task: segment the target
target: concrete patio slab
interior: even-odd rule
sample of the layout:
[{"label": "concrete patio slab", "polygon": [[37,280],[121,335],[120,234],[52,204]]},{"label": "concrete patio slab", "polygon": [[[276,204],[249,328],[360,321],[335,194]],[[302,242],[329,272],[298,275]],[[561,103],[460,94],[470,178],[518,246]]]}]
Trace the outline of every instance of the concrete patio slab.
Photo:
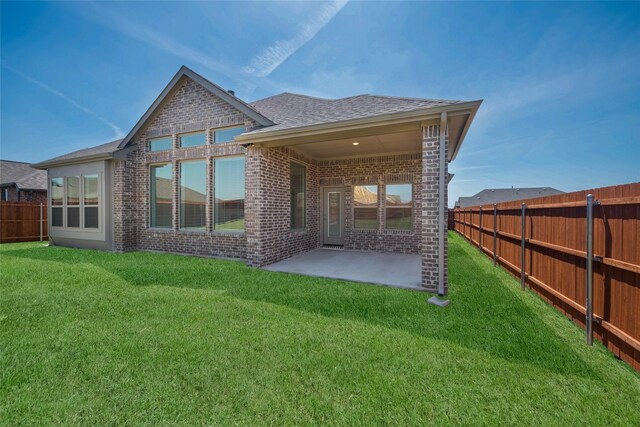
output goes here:
[{"label": "concrete patio slab", "polygon": [[320,277],[331,278],[370,283],[415,290],[425,290],[421,286],[421,257],[417,255],[412,255],[329,249],[322,248],[310,251],[264,267],[265,270],[298,274]]}]

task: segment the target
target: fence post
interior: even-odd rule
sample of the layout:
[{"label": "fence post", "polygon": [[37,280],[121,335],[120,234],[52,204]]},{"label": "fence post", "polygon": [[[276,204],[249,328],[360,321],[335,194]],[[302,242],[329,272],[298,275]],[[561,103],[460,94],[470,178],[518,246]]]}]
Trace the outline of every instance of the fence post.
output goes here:
[{"label": "fence post", "polygon": [[586,317],[585,321],[586,337],[586,344],[590,346],[593,344],[593,194],[587,194],[586,217],[586,290]]},{"label": "fence post", "polygon": [[526,204],[522,202],[521,211],[521,287],[523,291],[525,288],[525,279],[526,275],[525,268],[525,242],[526,224],[525,220],[526,212]]},{"label": "fence post", "polygon": [[495,203],[493,206],[494,215],[493,213],[493,259],[494,267],[496,266],[497,258],[497,206]]},{"label": "fence post", "polygon": [[478,242],[480,251],[482,252],[482,237],[483,239],[482,232],[482,207],[480,207],[479,214],[479,237]]},{"label": "fence post", "polygon": [[42,243],[43,239],[43,205],[44,204],[40,203],[40,212],[39,210],[40,216],[40,224],[39,222],[40,230],[40,240]]}]

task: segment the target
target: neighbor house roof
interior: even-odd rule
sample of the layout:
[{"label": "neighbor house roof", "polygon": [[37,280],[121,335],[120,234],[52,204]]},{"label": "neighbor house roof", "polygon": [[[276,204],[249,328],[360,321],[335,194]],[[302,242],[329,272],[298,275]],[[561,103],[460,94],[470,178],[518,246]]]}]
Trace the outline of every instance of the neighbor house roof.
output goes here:
[{"label": "neighbor house roof", "polygon": [[461,208],[498,203],[518,200],[522,200],[539,197],[560,194],[565,192],[549,187],[532,187],[530,188],[517,188],[495,189],[485,189],[474,195],[469,197],[460,197],[455,206]]},{"label": "neighbor house roof", "polygon": [[29,163],[3,160],[0,160],[0,186],[15,184],[19,189],[36,190],[47,190],[47,173],[44,171],[32,168]]},{"label": "neighbor house roof", "polygon": [[416,110],[461,104],[467,101],[427,99],[383,96],[366,94],[336,99],[328,99],[290,93],[284,93],[256,101],[250,104],[258,111],[278,124],[244,133],[247,135],[328,123],[371,117]]}]

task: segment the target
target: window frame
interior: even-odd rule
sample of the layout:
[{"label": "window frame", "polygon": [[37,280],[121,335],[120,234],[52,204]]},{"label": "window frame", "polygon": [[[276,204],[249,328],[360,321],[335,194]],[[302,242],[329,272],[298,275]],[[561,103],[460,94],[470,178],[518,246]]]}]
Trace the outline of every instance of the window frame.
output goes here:
[{"label": "window frame", "polygon": [[245,187],[243,191],[243,220],[246,220],[246,155],[233,155],[229,156],[212,157],[212,169],[211,178],[212,182],[211,195],[211,211],[212,215],[211,224],[211,228],[214,233],[236,233],[241,234],[246,232],[246,221],[242,229],[236,229],[218,228],[216,222],[216,189],[217,181],[216,179],[217,161],[220,161],[236,159],[242,159],[244,163],[243,172],[245,182],[244,183]]},{"label": "window frame", "polygon": [[[173,213],[175,201],[173,187],[174,189],[174,178],[175,180],[174,171],[174,164],[170,161],[168,162],[162,162],[150,163],[148,166],[148,175],[149,179],[148,184],[149,197],[148,202],[148,226],[150,229],[161,230],[171,230],[174,228],[173,219],[174,215]],[[152,201],[154,197],[152,191],[152,168],[160,166],[165,166],[167,165],[171,166],[171,224],[168,226],[161,226],[153,225],[152,216]]]},{"label": "window frame", "polygon": [[[48,178],[48,190],[49,218],[51,218],[49,226],[53,229],[72,232],[91,233],[102,233],[104,226],[104,215],[103,202],[104,204],[103,185],[104,173],[100,171],[72,174],[62,174]],[[84,199],[85,185],[85,176],[97,176],[97,204],[86,205],[86,207],[96,207],[98,210],[98,227],[85,227],[85,203]],[[68,186],[68,177],[79,178],[79,200],[78,204],[70,205],[67,200],[68,196],[67,186]],[[62,205],[53,205],[52,201],[53,189],[52,182],[57,179],[62,179]],[[68,208],[78,208],[79,226],[68,226]],[[52,224],[53,220],[53,209],[61,209],[62,213],[62,226],[57,226]]]},{"label": "window frame", "polygon": [[[306,164],[297,161],[291,160],[290,163],[289,177],[290,185],[290,229],[294,231],[299,230],[307,230],[307,210],[308,202],[307,179],[307,175],[308,169]],[[294,164],[301,167],[303,171],[303,195],[302,223],[302,227],[294,227],[294,214],[293,201],[291,191],[293,190],[292,179],[292,166]]]},{"label": "window frame", "polygon": [[[358,230],[380,230],[380,184],[357,184],[351,186],[352,194],[352,228]],[[355,197],[355,187],[376,187],[376,202],[375,206],[356,206]],[[376,225],[374,228],[368,227],[356,227],[356,221],[355,214],[358,209],[376,209]]]},{"label": "window frame", "polygon": [[[414,192],[414,184],[411,182],[398,182],[394,183],[385,183],[384,188],[384,213],[383,211],[384,218],[384,222],[383,226],[385,231],[413,231],[414,227],[414,199],[415,201]],[[396,185],[409,185],[411,189],[411,206],[395,206],[389,207],[387,204],[387,197],[388,193],[387,188],[389,186],[393,186]],[[387,224],[387,210],[391,208],[392,209],[403,209],[410,210],[409,220],[410,220],[408,228],[389,228]]]},{"label": "window frame", "polygon": [[[178,164],[178,229],[182,231],[195,232],[206,232],[207,228],[207,214],[209,202],[209,178],[208,163],[206,158],[199,158],[195,159],[181,160]],[[182,177],[183,165],[189,163],[203,163],[205,168],[204,180],[205,186],[205,213],[204,224],[200,227],[186,227],[182,225],[183,216],[182,207]]]},{"label": "window frame", "polygon": [[226,141],[222,141],[218,142],[216,136],[216,134],[220,131],[230,130],[235,129],[241,129],[240,133],[244,133],[246,130],[244,126],[245,125],[235,125],[231,126],[217,128],[213,128],[212,131],[212,140],[211,138],[212,145],[220,144],[235,143],[235,136],[230,140]]},{"label": "window frame", "polygon": [[[208,145],[207,136],[208,131],[206,130],[199,130],[197,131],[186,132],[178,134],[177,135],[177,147],[180,149],[185,148],[189,148],[202,147]],[[183,146],[182,143],[182,138],[185,136],[196,135],[201,133],[204,137],[204,143],[202,144],[197,145]]]},{"label": "window frame", "polygon": [[[174,139],[173,135],[166,135],[164,136],[156,137],[148,139],[147,147],[149,152],[160,152],[169,151],[173,149],[174,147]],[[161,139],[169,139],[171,140],[171,144],[169,148],[154,150],[152,148],[152,142],[159,140],[163,140]]]}]

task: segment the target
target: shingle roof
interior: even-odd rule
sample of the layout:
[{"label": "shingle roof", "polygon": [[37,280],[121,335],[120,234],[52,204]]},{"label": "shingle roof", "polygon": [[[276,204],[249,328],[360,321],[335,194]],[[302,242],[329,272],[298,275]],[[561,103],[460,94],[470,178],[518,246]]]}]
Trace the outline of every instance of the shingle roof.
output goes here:
[{"label": "shingle roof", "polygon": [[19,162],[14,161],[0,160],[0,185],[11,184],[16,184],[18,188],[22,189],[37,190],[47,190],[47,173],[48,172],[32,168],[29,163]]},{"label": "shingle roof", "polygon": [[533,187],[529,188],[518,188],[496,189],[485,189],[473,196],[467,197],[460,197],[455,205],[462,208],[519,200],[523,200],[533,198],[558,194],[562,194],[565,192],[549,187]]},{"label": "shingle roof", "polygon": [[459,104],[467,101],[426,99],[395,97],[365,94],[346,98],[334,99],[328,99],[290,93],[284,93],[256,101],[250,104],[256,110],[277,124],[246,133],[253,134],[300,127],[318,124],[336,122],[353,119],[379,116],[394,113]]},{"label": "shingle roof", "polygon": [[110,154],[115,152],[119,150],[119,145],[123,139],[119,139],[114,141],[108,142],[100,145],[78,150],[47,160],[42,163],[54,163],[58,162],[84,158],[88,157],[97,156],[104,154]]}]

